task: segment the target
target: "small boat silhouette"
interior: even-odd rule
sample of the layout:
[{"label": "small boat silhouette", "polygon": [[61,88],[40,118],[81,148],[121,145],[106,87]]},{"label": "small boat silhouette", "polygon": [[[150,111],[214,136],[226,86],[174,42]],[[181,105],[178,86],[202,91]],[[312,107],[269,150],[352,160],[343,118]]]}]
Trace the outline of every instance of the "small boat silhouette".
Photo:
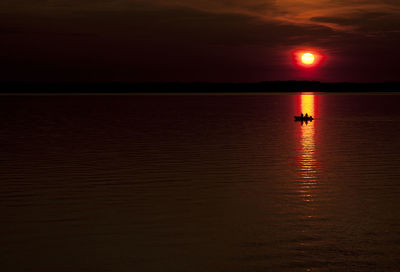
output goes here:
[{"label": "small boat silhouette", "polygon": [[311,116],[305,116],[301,115],[303,116],[294,116],[294,120],[297,121],[311,121],[315,119]]}]

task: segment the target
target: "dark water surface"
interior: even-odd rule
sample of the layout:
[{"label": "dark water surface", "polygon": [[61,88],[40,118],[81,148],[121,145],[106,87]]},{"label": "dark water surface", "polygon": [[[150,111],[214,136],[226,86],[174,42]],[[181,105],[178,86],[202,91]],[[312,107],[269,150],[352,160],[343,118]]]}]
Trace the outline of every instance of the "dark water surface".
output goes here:
[{"label": "dark water surface", "polygon": [[[52,96],[0,96],[0,103],[0,235],[0,271],[399,271],[400,260],[400,95],[349,94],[345,95],[324,94],[320,95],[274,94],[270,95],[252,95]],[[302,110],[320,119],[307,124],[293,121],[293,116]]]}]

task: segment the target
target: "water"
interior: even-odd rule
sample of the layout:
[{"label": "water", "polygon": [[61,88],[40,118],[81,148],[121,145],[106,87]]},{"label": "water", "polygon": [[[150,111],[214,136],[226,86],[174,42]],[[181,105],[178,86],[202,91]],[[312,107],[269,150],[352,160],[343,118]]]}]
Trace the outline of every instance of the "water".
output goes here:
[{"label": "water", "polygon": [[[0,152],[0,263],[3,271],[375,271],[396,271],[400,262],[400,106],[400,95],[392,94],[373,95],[369,94],[274,94],[270,95],[245,95],[57,96],[2,96],[0,100]],[[307,123],[293,122],[293,116],[301,111],[311,113],[317,120]]]}]

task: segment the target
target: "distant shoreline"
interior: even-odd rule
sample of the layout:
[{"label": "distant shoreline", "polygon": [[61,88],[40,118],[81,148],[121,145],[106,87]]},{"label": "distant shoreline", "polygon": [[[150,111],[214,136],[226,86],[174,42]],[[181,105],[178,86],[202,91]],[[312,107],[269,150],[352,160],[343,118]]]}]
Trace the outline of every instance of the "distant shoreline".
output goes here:
[{"label": "distant shoreline", "polygon": [[194,82],[190,83],[165,82],[155,83],[116,83],[112,82],[100,83],[75,83],[71,82],[65,83],[49,83],[27,82],[0,82],[0,93],[5,94],[22,93],[33,94],[39,93],[48,94],[68,93],[77,94],[104,93],[106,94],[128,93],[174,93],[178,94],[183,93],[263,93],[286,92],[336,92],[340,93],[349,92],[400,92],[400,82],[364,83],[354,83],[344,82],[334,83],[314,81],[265,81],[267,82],[249,83],[198,83]]}]

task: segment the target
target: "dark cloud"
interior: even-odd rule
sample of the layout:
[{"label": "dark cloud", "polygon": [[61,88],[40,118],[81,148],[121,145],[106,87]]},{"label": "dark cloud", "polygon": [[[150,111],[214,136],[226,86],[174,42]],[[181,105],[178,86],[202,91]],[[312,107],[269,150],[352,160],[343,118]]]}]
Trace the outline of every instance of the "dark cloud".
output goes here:
[{"label": "dark cloud", "polygon": [[348,26],[352,26],[361,27],[361,26],[371,22],[372,21],[377,21],[377,19],[388,16],[391,14],[380,12],[368,12],[370,13],[365,13],[353,14],[341,17],[314,17],[310,18],[311,21],[318,22],[322,22],[333,23],[339,25]]}]

